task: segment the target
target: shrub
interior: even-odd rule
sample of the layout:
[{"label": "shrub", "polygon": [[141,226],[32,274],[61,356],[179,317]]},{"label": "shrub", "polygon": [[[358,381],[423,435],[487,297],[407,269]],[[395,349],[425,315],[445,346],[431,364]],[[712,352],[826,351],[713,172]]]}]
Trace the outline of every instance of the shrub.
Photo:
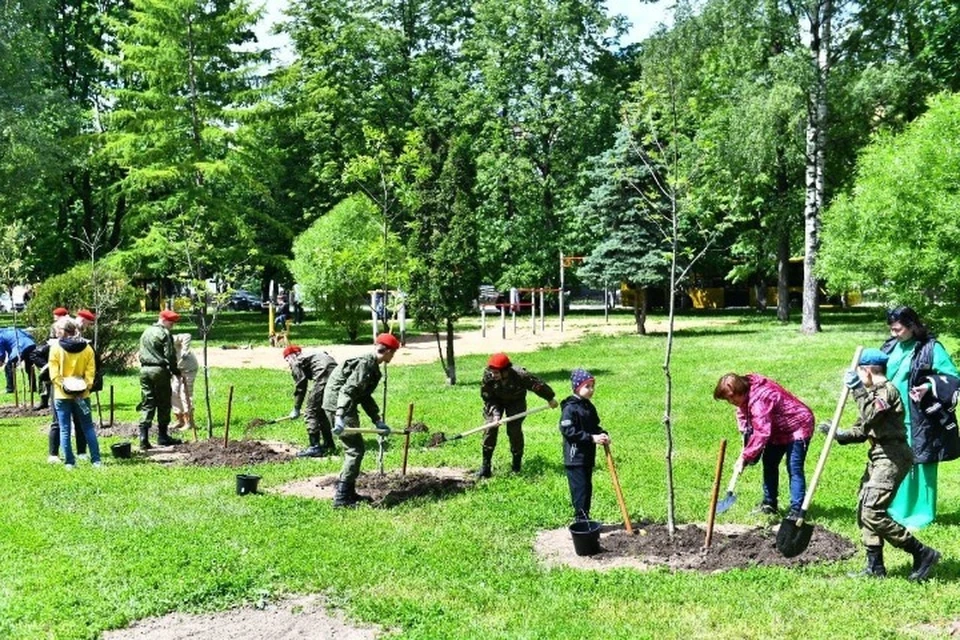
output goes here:
[{"label": "shrub", "polygon": [[95,334],[91,332],[85,337],[96,338],[95,345],[105,371],[117,371],[125,369],[138,345],[134,342],[124,339],[138,305],[139,293],[129,283],[129,278],[119,270],[101,265],[97,266],[95,287],[89,263],[77,266],[62,274],[51,277],[39,285],[25,312],[26,322],[34,328],[35,337],[41,342],[47,339],[52,319],[52,310],[60,306],[65,307],[74,315],[80,308],[87,308],[96,314]]}]

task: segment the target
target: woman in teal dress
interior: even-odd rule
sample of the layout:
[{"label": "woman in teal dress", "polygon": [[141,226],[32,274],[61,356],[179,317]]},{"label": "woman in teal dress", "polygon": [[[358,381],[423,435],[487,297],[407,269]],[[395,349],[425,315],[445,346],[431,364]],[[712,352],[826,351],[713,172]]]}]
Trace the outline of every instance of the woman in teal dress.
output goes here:
[{"label": "woman in teal dress", "polygon": [[960,373],[945,349],[928,330],[911,307],[898,307],[887,312],[887,321],[891,335],[881,348],[888,353],[887,378],[896,385],[905,407],[905,424],[907,438],[914,452],[915,461],[911,471],[901,485],[888,511],[892,518],[909,529],[920,529],[934,521],[936,515],[938,463],[960,457],[960,446],[955,427],[952,432],[942,430],[930,420],[920,407],[928,405],[932,395],[927,377],[936,373],[959,377]]}]

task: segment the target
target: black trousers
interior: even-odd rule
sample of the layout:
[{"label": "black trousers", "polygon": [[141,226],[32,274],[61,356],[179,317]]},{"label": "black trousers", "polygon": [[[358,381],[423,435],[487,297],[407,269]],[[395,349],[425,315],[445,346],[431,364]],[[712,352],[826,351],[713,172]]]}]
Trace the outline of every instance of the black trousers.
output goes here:
[{"label": "black trousers", "polygon": [[566,474],[570,492],[574,515],[574,519],[589,519],[591,506],[593,488],[592,483],[593,466],[565,466]]}]

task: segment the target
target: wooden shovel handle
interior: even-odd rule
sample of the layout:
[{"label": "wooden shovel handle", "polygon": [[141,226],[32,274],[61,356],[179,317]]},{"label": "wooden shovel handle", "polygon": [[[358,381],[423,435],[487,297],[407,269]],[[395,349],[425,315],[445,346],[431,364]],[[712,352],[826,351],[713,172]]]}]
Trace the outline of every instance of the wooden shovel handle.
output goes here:
[{"label": "wooden shovel handle", "polygon": [[344,434],[373,434],[383,436],[400,435],[404,435],[408,433],[406,430],[399,431],[393,430],[389,431],[370,428],[346,428],[341,432]]},{"label": "wooden shovel handle", "polygon": [[617,474],[609,444],[604,444],[605,455],[608,468],[619,506],[626,530],[629,535],[633,535],[632,523],[625,503],[621,486]]},{"label": "wooden shovel handle", "polygon": [[407,423],[406,425],[404,447],[402,461],[402,470],[401,475],[406,475],[410,438],[414,408],[414,404],[409,402],[408,409]]},{"label": "wooden shovel handle", "polygon": [[[712,491],[704,546],[708,548],[711,544],[716,515],[716,511],[718,499],[727,442],[727,439],[722,439],[720,445],[715,472],[715,476]],[[728,491],[732,492],[732,488]]]},{"label": "wooden shovel handle", "polygon": [[511,415],[464,432],[458,435],[459,438],[496,427],[506,423],[552,408],[548,405],[544,405],[523,412]]},{"label": "wooden shovel handle", "polygon": [[[803,523],[803,518],[811,503],[813,494],[817,486],[833,441],[846,402],[850,392],[849,388],[844,383],[820,456],[812,478],[801,507],[801,516],[797,521],[798,526]],[[858,366],[863,346],[857,346],[851,364],[851,368]]]}]

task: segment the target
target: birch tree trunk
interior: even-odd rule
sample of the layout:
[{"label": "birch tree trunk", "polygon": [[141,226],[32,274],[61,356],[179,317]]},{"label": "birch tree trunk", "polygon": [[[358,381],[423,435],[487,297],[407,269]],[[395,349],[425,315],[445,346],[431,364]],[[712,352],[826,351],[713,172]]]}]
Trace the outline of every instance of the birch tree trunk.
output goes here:
[{"label": "birch tree trunk", "polygon": [[808,11],[811,59],[815,69],[815,77],[809,92],[806,138],[805,203],[804,211],[805,229],[805,244],[801,332],[808,334],[820,332],[818,289],[815,268],[820,245],[821,214],[824,201],[824,164],[826,153],[827,81],[829,69],[828,61],[832,0],[823,0],[823,2],[814,2]]}]

